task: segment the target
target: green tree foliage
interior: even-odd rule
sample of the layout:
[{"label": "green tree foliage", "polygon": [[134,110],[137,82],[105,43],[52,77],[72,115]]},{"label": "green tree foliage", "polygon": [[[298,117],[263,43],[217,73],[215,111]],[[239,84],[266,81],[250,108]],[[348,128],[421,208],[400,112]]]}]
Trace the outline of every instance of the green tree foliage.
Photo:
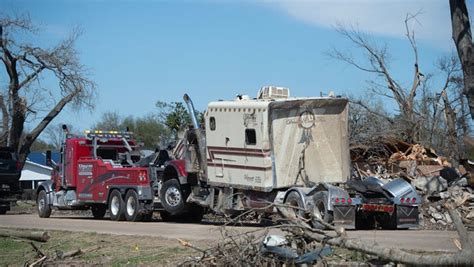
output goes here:
[{"label": "green tree foliage", "polygon": [[[169,103],[158,101],[156,104],[160,120],[170,129],[175,138],[177,138],[178,134],[183,131],[187,129],[189,125],[193,125],[192,124],[191,118],[186,108],[183,103],[179,102],[173,102]],[[202,112],[196,111],[196,114],[200,123],[204,123],[204,113]]]},{"label": "green tree foliage", "polygon": [[138,142],[143,143],[143,147],[149,149],[153,149],[159,146],[167,145],[169,138],[170,132],[163,123],[160,122],[156,115],[150,114],[143,117],[135,117],[131,116],[123,117],[116,112],[105,112],[99,121],[94,124],[92,128],[98,130],[113,130],[124,131],[128,128],[133,133],[135,138]]},{"label": "green tree foliage", "polygon": [[179,102],[173,102],[169,103],[158,101],[156,105],[159,111],[159,115],[164,124],[175,134],[179,133],[181,131],[185,130],[190,123],[191,125],[191,119],[183,103]]}]

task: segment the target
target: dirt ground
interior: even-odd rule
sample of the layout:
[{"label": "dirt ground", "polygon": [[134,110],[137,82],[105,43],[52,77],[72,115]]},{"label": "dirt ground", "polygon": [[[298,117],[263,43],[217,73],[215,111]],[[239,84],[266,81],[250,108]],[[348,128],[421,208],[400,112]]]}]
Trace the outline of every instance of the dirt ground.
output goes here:
[{"label": "dirt ground", "polygon": [[[91,233],[84,233],[52,230],[48,232],[50,239],[44,243],[33,241],[36,246],[47,256],[46,265],[60,266],[79,265],[162,265],[173,266],[183,262],[186,258],[196,254],[195,250],[180,245],[177,240],[166,239],[158,237],[114,235]],[[31,241],[17,238],[5,237],[0,237],[0,265],[5,266],[22,266],[30,264],[41,258],[30,243]],[[73,251],[79,249],[86,252],[71,258],[61,259],[57,258],[58,253]],[[201,241],[196,241],[192,243],[204,248],[210,246],[209,242]],[[7,230],[0,227],[0,231]],[[26,232],[31,230],[20,230]]]}]

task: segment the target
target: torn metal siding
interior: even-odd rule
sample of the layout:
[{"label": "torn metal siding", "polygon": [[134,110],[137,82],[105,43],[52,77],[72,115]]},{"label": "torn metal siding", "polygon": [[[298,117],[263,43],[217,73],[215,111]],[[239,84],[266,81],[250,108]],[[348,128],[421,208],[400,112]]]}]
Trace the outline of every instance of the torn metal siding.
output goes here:
[{"label": "torn metal siding", "polygon": [[350,176],[349,146],[347,122],[348,114],[348,99],[320,98],[306,98],[271,102],[269,106],[270,136],[274,165],[274,188],[286,188],[297,184],[302,186],[306,176],[310,182],[317,183],[325,182],[334,183],[345,183]]}]

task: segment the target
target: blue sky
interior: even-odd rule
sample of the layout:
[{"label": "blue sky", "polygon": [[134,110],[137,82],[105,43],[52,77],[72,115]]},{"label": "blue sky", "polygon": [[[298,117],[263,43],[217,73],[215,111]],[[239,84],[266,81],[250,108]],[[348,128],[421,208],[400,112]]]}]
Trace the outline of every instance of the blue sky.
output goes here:
[{"label": "blue sky", "polygon": [[[92,125],[104,111],[118,111],[122,116],[133,115],[139,116],[156,111],[155,101],[181,101],[183,93],[189,93],[198,109],[204,110],[208,101],[233,98],[238,92],[254,96],[262,85],[277,85],[289,87],[293,96],[317,96],[322,92],[326,93],[332,90],[338,94],[363,96],[369,76],[328,57],[323,53],[333,47],[351,50],[351,45],[334,31],[333,26],[337,23],[352,24],[373,35],[374,40],[388,43],[392,56],[392,73],[403,83],[409,83],[412,78],[413,61],[409,45],[404,36],[405,30],[403,22],[407,13],[422,10],[417,23],[412,24],[416,32],[420,53],[420,66],[423,73],[437,73],[434,64],[437,58],[453,51],[448,0],[438,1],[376,1],[372,0],[358,1],[341,0],[329,1],[154,1],[150,0],[126,1],[86,0],[40,1],[0,0],[0,13],[9,15],[28,13],[33,21],[42,29],[37,42],[47,45],[66,37],[73,27],[80,26],[84,32],[76,44],[82,61],[90,70],[92,79],[97,83],[98,95],[95,109],[92,113],[85,111],[77,113],[67,110],[53,122],[74,124],[76,129],[85,129]],[[473,2],[468,1],[470,10]]]}]

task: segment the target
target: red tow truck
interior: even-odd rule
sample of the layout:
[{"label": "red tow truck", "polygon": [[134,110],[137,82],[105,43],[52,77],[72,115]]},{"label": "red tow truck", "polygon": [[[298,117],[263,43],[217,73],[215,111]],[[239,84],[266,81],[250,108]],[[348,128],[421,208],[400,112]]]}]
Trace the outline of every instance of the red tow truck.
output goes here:
[{"label": "red tow truck", "polygon": [[142,167],[146,165],[150,166],[150,161],[156,159],[149,159],[146,164],[142,164],[136,142],[132,138],[131,133],[114,131],[87,131],[85,137],[76,137],[67,133],[67,128],[63,126],[67,136],[62,146],[60,163],[56,165],[50,159],[51,152],[47,152],[47,160],[53,168],[51,180],[41,183],[37,190],[38,213],[40,217],[46,218],[50,216],[52,208],[75,210],[84,210],[91,209],[94,218],[103,218],[107,210],[109,210],[111,220],[120,220],[137,221],[150,219],[154,208],[153,201],[154,196],[150,179],[153,175],[149,175],[151,168],[155,171],[155,167]]}]

